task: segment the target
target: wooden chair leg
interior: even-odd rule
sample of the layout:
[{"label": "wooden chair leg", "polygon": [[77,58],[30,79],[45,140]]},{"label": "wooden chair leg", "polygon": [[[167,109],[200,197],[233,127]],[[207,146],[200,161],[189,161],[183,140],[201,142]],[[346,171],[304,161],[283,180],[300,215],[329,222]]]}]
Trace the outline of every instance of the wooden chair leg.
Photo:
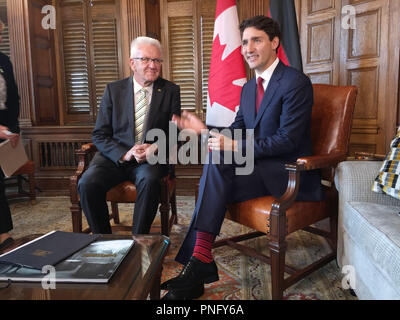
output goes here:
[{"label": "wooden chair leg", "polygon": [[118,203],[114,202],[111,202],[111,207],[113,220],[115,224],[119,224],[120,222],[119,211],[118,207]]},{"label": "wooden chair leg", "polygon": [[72,218],[73,232],[78,233],[82,233],[82,210],[79,203],[73,203],[70,208]]},{"label": "wooden chair leg", "polygon": [[165,203],[160,205],[160,209],[161,219],[161,233],[166,236],[169,236],[169,218],[168,220],[169,212],[169,204],[167,203]]},{"label": "wooden chair leg", "polygon": [[287,228],[286,221],[286,212],[277,208],[272,208],[268,221],[269,227],[270,227],[269,238],[270,239],[269,243],[271,266],[271,275],[272,295],[272,299],[277,300],[283,299],[283,293],[285,289],[284,273],[285,269],[285,257],[287,246],[286,239],[285,241]]},{"label": "wooden chair leg", "polygon": [[169,236],[169,209],[170,211],[169,199],[168,195],[169,195],[168,185],[163,179],[161,183],[161,188],[160,205],[159,209],[161,217],[161,233],[166,236]]},{"label": "wooden chair leg", "polygon": [[28,173],[29,181],[29,186],[30,192],[29,192],[32,205],[36,203],[36,197],[35,186],[36,186],[34,173],[30,173],[29,175]]},{"label": "wooden chair leg", "polygon": [[272,300],[283,300],[283,293],[285,288],[284,285],[284,280],[285,258],[286,250],[287,246],[286,241],[278,243],[271,241],[269,243],[271,262],[271,273],[272,295]]},{"label": "wooden chair leg", "polygon": [[18,194],[23,194],[24,192],[24,191],[22,187],[22,180],[23,182],[21,175],[18,175],[17,178],[17,182]]},{"label": "wooden chair leg", "polygon": [[176,202],[176,188],[174,188],[173,192],[170,198],[171,212],[171,214],[173,218],[173,223],[176,224],[178,223],[177,209]]}]

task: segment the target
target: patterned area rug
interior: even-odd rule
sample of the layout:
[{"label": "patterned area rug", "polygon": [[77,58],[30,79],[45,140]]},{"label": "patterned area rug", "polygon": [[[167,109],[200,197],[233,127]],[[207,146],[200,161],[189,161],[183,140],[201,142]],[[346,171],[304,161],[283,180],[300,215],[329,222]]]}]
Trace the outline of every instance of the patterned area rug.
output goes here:
[{"label": "patterned area rug", "polygon": [[[271,299],[270,270],[269,265],[262,263],[257,259],[248,257],[229,247],[225,246],[212,250],[219,269],[220,281],[206,285],[205,294],[199,299],[210,300],[256,300]],[[71,217],[69,210],[70,203],[68,197],[59,197],[55,198],[38,198],[37,204],[33,205],[28,201],[24,202],[11,202],[10,205],[13,217],[14,229],[11,235],[16,238],[31,234],[46,233],[52,230],[72,231]],[[334,260],[325,266],[286,290],[284,294],[284,299],[299,300],[356,300],[348,291],[343,289],[341,284],[343,276]],[[300,230],[288,237],[288,247],[286,257],[286,263],[295,267],[302,267],[316,260],[329,251],[329,247],[324,239]],[[162,280],[162,282],[178,274],[182,266],[173,260],[186,233],[194,207],[194,197],[186,196],[177,196],[178,212],[178,224],[173,227],[171,235],[171,244],[168,254],[165,259]],[[246,232],[249,229],[225,219],[219,238],[230,236]],[[266,254],[269,254],[266,237],[261,237],[243,242]],[[120,208],[121,224],[131,224],[133,205],[123,204]],[[155,225],[159,225],[159,221],[155,221]]]}]

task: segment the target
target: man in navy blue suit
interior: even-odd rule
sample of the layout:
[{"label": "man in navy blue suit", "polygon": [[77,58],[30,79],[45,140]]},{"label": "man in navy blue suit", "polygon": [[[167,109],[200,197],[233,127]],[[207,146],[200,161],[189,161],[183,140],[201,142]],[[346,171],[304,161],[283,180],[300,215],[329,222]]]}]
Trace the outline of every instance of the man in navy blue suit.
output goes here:
[{"label": "man in navy blue suit", "polygon": [[[295,162],[297,158],[312,155],[312,148],[310,134],[310,125],[313,100],[313,91],[311,82],[304,74],[293,68],[285,66],[277,57],[277,50],[280,44],[280,34],[279,25],[273,20],[264,16],[257,16],[241,22],[240,29],[242,36],[242,53],[250,68],[255,70],[255,77],[244,85],[241,94],[240,106],[236,118],[228,129],[254,129],[254,171],[248,175],[235,175],[236,164],[214,164],[211,160],[204,166],[199,188],[199,194],[189,231],[175,260],[185,265],[179,276],[162,283],[162,289],[170,290],[164,299],[188,299],[200,297],[204,291],[204,283],[210,283],[218,280],[218,270],[211,253],[211,249],[215,236],[219,234],[224,218],[227,204],[243,201],[266,195],[281,196],[287,188],[288,174],[284,167],[286,163]],[[308,201],[319,201],[324,197],[318,172],[302,174],[300,189],[297,200]],[[211,150],[210,154],[227,150],[240,153],[247,148],[248,139],[233,140],[218,133],[210,132],[211,137],[208,141],[208,145]],[[174,115],[173,119],[180,128],[190,128],[198,133],[207,127],[195,116],[184,112],[181,118]]]}]

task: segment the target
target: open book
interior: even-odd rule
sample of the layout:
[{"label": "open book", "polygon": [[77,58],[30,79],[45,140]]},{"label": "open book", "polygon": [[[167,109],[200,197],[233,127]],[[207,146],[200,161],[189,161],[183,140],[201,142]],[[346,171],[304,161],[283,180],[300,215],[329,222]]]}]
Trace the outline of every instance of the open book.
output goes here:
[{"label": "open book", "polygon": [[22,139],[20,138],[16,147],[14,149],[11,145],[10,139],[0,143],[0,166],[4,173],[5,177],[9,177],[21,167],[28,161],[22,142]]}]

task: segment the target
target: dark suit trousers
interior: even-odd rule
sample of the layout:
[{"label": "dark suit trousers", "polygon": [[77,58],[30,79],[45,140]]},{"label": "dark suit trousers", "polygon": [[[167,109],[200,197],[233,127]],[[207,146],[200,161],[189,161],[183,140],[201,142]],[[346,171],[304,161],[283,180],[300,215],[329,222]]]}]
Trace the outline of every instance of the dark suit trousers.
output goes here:
[{"label": "dark suit trousers", "polygon": [[5,192],[4,174],[3,173],[1,169],[0,170],[0,234],[5,233],[13,229],[12,219],[11,214],[6,197]]},{"label": "dark suit trousers", "polygon": [[121,165],[117,165],[112,161],[97,152],[90,165],[79,181],[78,190],[80,197],[81,206],[88,221],[90,227],[93,233],[108,234],[112,232],[109,220],[109,213],[106,198],[106,193],[113,187],[124,181],[130,180],[135,184],[137,192],[137,197],[134,209],[132,234],[145,234],[149,233],[151,225],[156,214],[159,202],[161,189],[160,182],[161,178],[166,175],[167,171],[166,167],[161,165],[149,165],[148,163],[138,164],[135,161]]},{"label": "dark suit trousers", "polygon": [[191,256],[194,248],[196,237],[196,231],[198,230],[218,235],[224,220],[227,204],[239,202],[271,194],[263,183],[261,174],[259,173],[257,165],[254,166],[254,171],[249,175],[237,175],[235,169],[238,167],[234,164],[214,164],[210,163],[203,166],[203,173],[200,181],[198,198],[190,226],[186,237],[176,258],[177,261],[183,264],[187,263]]}]

